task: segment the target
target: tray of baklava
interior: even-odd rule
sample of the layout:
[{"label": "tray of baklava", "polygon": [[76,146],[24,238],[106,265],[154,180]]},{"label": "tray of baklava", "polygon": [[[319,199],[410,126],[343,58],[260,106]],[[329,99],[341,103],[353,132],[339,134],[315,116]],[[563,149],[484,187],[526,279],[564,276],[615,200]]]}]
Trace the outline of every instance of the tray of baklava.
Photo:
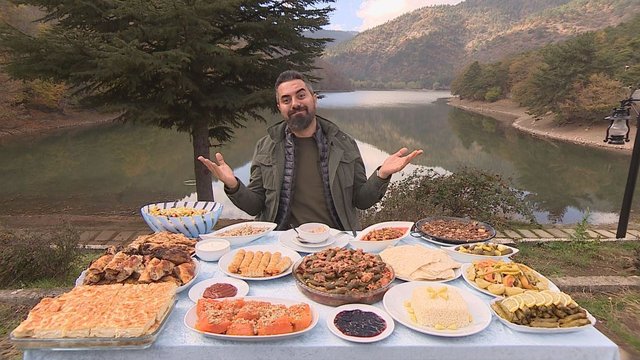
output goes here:
[{"label": "tray of baklava", "polygon": [[99,349],[142,349],[151,346],[164,326],[175,304],[177,285],[171,281],[162,283],[134,284],[84,285],[75,287],[70,291],[55,298],[44,298],[30,311],[26,319],[10,333],[10,339],[16,347],[23,349],[53,349],[76,350]]}]

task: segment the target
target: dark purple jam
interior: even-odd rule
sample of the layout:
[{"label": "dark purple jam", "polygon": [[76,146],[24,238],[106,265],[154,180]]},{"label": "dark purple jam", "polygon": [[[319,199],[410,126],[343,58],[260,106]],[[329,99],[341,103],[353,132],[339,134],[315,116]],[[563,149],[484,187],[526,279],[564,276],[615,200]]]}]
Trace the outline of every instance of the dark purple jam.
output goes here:
[{"label": "dark purple jam", "polygon": [[335,316],[334,321],[334,325],[345,335],[357,337],[373,337],[382,333],[386,328],[386,323],[384,319],[372,312],[364,311],[355,309],[357,310],[348,310],[342,311]]}]

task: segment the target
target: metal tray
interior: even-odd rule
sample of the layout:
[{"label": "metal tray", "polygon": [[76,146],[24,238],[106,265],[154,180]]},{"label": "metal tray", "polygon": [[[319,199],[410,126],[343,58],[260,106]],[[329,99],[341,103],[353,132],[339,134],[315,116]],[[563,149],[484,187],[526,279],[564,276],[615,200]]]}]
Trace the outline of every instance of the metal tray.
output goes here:
[{"label": "metal tray", "polygon": [[[411,231],[411,235],[415,237],[422,237],[426,240],[436,243],[440,243],[445,246],[472,243],[485,242],[490,240],[496,236],[496,230],[490,225],[486,223],[465,218],[438,216],[433,217],[428,217],[417,221]],[[422,231],[422,226],[427,223],[435,221],[436,220],[453,220],[465,223],[470,223],[474,222],[488,230],[489,236],[483,239],[450,239],[436,236]]]},{"label": "metal tray", "polygon": [[154,324],[152,332],[143,336],[131,338],[98,337],[80,338],[42,338],[14,337],[12,331],[9,337],[12,342],[17,348],[25,350],[32,349],[59,350],[106,350],[129,349],[145,349],[151,346],[158,336],[167,322],[175,306],[176,301],[176,297],[174,296],[173,302],[166,312],[164,317],[160,323]]}]

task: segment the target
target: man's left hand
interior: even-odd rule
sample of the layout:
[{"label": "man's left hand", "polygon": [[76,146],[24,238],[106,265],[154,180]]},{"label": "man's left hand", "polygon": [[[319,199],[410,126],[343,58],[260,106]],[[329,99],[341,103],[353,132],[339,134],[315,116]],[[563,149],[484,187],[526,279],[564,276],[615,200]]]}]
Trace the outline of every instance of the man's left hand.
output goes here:
[{"label": "man's left hand", "polygon": [[393,174],[404,169],[406,165],[410,163],[415,157],[423,153],[423,150],[415,150],[407,155],[404,155],[408,152],[408,148],[402,148],[395,153],[391,155],[385,160],[381,166],[378,171],[378,176],[382,178],[382,179],[386,179]]}]

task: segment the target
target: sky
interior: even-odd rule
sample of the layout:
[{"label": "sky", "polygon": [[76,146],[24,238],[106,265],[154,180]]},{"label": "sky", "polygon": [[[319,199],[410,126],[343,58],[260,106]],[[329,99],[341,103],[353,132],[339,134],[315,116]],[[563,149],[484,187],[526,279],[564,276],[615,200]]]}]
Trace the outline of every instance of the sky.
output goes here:
[{"label": "sky", "polygon": [[330,14],[330,24],[324,29],[351,31],[363,31],[384,23],[387,21],[406,13],[422,7],[436,5],[456,5],[464,0],[336,0],[331,6],[336,9]]}]

